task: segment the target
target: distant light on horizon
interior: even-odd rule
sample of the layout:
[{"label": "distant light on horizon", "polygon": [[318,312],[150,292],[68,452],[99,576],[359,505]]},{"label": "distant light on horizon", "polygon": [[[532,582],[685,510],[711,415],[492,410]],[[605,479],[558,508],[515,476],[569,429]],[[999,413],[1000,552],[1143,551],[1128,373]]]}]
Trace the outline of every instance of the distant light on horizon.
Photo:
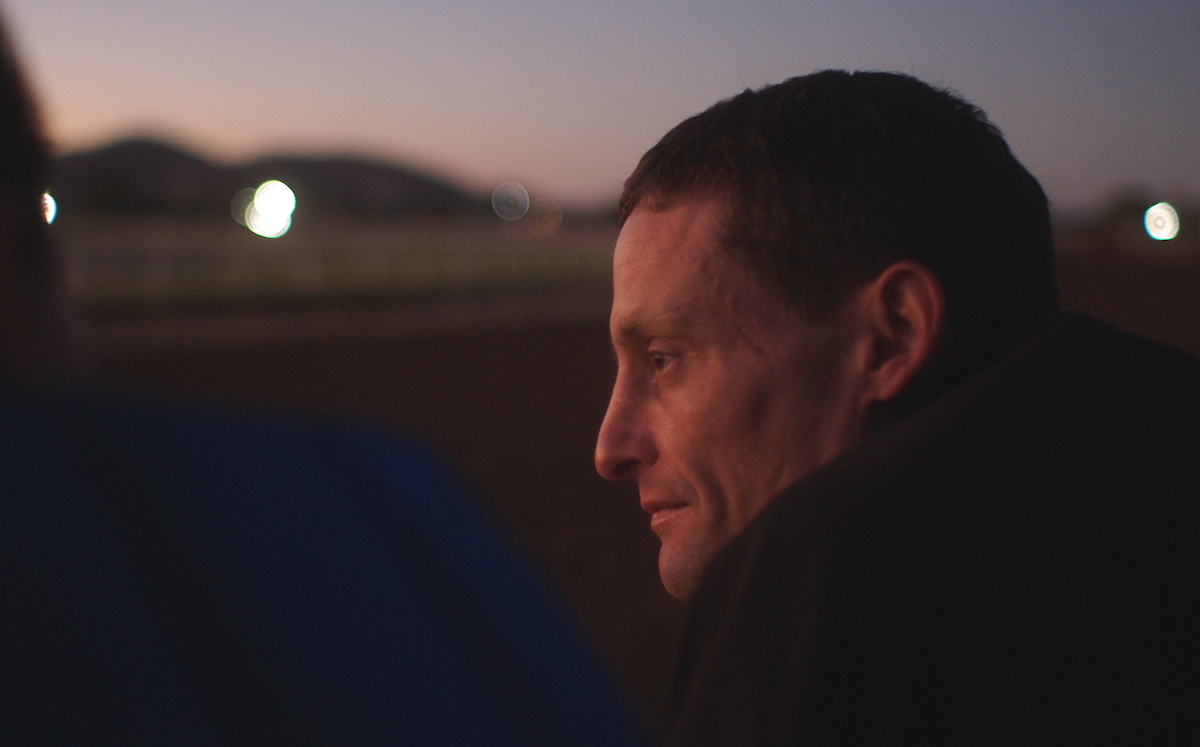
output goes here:
[{"label": "distant light on horizon", "polygon": [[1177,212],[1169,203],[1161,202],[1152,206],[1145,212],[1144,222],[1145,228],[1149,236],[1156,240],[1168,240],[1173,239],[1177,236],[1179,229],[1179,218]]},{"label": "distant light on horizon", "polygon": [[492,206],[497,215],[504,220],[511,221],[520,220],[530,208],[530,199],[527,191],[520,183],[509,181],[497,185],[492,195]]},{"label": "distant light on horizon", "polygon": [[544,198],[540,198],[532,201],[525,217],[525,222],[530,231],[535,234],[547,236],[556,233],[562,224],[562,211],[558,204],[551,200]]},{"label": "distant light on horizon", "polygon": [[283,182],[276,180],[271,180],[260,185],[256,191],[254,201],[257,210],[264,215],[285,215],[289,216],[294,212],[296,204],[294,192]]},{"label": "distant light on horizon", "polygon": [[47,224],[52,224],[56,218],[57,212],[57,205],[55,199],[47,192],[43,194],[43,212],[45,220]]},{"label": "distant light on horizon", "polygon": [[235,219],[256,234],[268,238],[277,238],[285,234],[291,226],[291,218],[296,206],[295,194],[286,184],[277,180],[269,180],[253,190],[249,189],[240,190],[234,197],[231,203],[231,211]]}]

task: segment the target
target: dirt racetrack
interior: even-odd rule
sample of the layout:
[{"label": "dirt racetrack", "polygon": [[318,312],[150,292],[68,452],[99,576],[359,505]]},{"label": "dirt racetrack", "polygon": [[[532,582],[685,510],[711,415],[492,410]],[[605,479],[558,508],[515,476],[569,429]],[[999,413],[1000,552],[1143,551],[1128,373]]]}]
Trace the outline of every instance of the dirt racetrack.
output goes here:
[{"label": "dirt racetrack", "polygon": [[[461,299],[417,308],[326,309],[175,319],[113,319],[95,324],[90,332],[97,376],[102,382],[123,388],[276,409],[349,415],[414,432],[444,451],[557,590],[636,707],[651,714],[668,674],[683,610],[660,589],[656,569],[657,542],[637,505],[635,488],[601,481],[592,467],[592,448],[614,374],[606,324],[607,290],[592,288],[528,298]],[[1073,253],[1060,258],[1060,280],[1066,307],[1086,310],[1134,330],[1200,353],[1200,262],[1196,256],[1137,259],[1125,256]]]}]

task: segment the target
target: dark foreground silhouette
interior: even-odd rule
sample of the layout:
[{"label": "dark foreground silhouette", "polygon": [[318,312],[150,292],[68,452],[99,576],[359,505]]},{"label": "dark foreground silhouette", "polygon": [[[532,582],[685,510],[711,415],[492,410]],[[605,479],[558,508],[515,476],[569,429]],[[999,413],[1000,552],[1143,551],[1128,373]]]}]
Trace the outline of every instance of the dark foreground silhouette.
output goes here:
[{"label": "dark foreground silhouette", "polygon": [[5,519],[0,525],[0,655],[6,682],[0,708],[6,744],[622,744],[636,740],[607,680],[525,570],[484,524],[451,478],[427,452],[366,429],[325,423],[241,417],[85,395],[38,394],[8,386],[0,390],[0,473]]}]

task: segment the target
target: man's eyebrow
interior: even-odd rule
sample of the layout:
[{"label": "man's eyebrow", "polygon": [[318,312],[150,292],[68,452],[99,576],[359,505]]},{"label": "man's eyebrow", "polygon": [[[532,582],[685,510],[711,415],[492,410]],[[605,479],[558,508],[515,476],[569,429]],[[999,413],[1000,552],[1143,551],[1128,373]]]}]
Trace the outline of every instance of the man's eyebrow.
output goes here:
[{"label": "man's eyebrow", "polygon": [[632,320],[622,324],[616,330],[612,339],[613,347],[656,337],[685,337],[700,321],[703,314],[698,309],[678,309],[666,319]]},{"label": "man's eyebrow", "polygon": [[646,337],[644,325],[638,322],[629,322],[619,326],[612,338],[612,342],[614,346],[636,340],[644,339]]},{"label": "man's eyebrow", "polygon": [[621,347],[627,347],[639,340],[645,339],[641,325],[635,322],[631,322],[621,325],[612,336],[610,340],[610,354],[612,355],[614,362],[618,362],[618,352]]}]

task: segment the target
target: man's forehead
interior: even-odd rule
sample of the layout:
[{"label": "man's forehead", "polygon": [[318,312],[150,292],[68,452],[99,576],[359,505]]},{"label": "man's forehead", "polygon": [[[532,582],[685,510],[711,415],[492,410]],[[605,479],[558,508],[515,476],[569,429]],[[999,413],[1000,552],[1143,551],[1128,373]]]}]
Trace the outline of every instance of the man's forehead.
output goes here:
[{"label": "man's forehead", "polygon": [[613,345],[627,344],[658,336],[686,336],[713,319],[712,315],[697,307],[681,305],[657,312],[637,308],[628,310],[623,314],[619,314],[615,306],[611,321]]},{"label": "man's forehead", "polygon": [[778,290],[725,249],[715,228],[724,204],[709,201],[682,203],[665,210],[636,210],[623,228],[614,257],[614,297],[610,329],[616,347],[656,337],[700,338],[716,341],[735,336],[748,325],[772,327],[794,316]]},{"label": "man's forehead", "polygon": [[694,236],[683,237],[673,233],[669,225],[665,234],[658,234],[650,224],[651,233],[639,233],[621,242],[614,258],[614,296],[612,312],[612,330],[615,341],[667,334],[684,334],[728,312],[726,305],[732,273],[729,260],[716,256],[712,245]]},{"label": "man's forehead", "polygon": [[680,202],[667,209],[637,208],[625,223],[618,238],[614,254],[614,273],[615,291],[630,290],[642,291],[644,284],[661,287],[665,283],[678,279],[687,279],[686,286],[694,288],[707,282],[718,281],[731,270],[732,261],[723,248],[719,232],[719,217],[724,209],[723,203],[711,200]]},{"label": "man's forehead", "polygon": [[621,237],[636,237],[634,244],[641,243],[648,239],[669,244],[684,241],[719,244],[728,212],[727,200],[713,196],[698,196],[694,198],[674,200],[668,203],[650,202],[640,205],[633,210],[622,226]]}]

